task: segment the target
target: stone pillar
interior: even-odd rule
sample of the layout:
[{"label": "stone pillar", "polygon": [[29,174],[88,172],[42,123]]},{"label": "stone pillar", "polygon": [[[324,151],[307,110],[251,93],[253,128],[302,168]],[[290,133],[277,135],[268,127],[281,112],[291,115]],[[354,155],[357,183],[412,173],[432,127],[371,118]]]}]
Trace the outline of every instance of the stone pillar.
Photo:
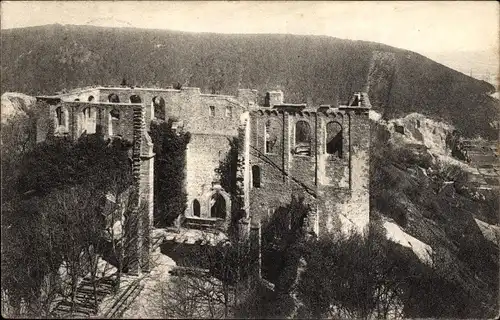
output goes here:
[{"label": "stone pillar", "polygon": [[283,124],[283,168],[284,172],[283,177],[283,182],[289,185],[290,181],[288,175],[290,171],[291,157],[291,152],[290,148],[294,148],[291,144],[293,140],[292,136],[293,134],[293,126],[290,125],[291,119],[289,112],[283,112],[282,118]]},{"label": "stone pillar", "polygon": [[249,233],[250,227],[250,221],[248,218],[242,217],[238,222],[238,236],[239,240],[243,241],[249,238],[250,232]]},{"label": "stone pillar", "polygon": [[[139,229],[140,229],[138,215],[139,215],[137,207],[130,212],[126,212],[125,218],[124,257],[124,272],[136,275],[139,273],[139,264],[140,260],[139,253],[140,244]],[[132,189],[131,196],[133,197],[138,192]]]},{"label": "stone pillar", "polygon": [[73,141],[76,141],[79,137],[77,129],[78,121],[77,114],[76,116],[75,109],[79,106],[72,104],[67,104],[63,103],[63,108],[65,116],[64,121],[66,133],[67,131]]},{"label": "stone pillar", "polygon": [[251,265],[250,276],[251,280],[255,283],[259,282],[261,279],[261,224],[260,220],[256,215],[252,215],[250,222],[250,230],[249,235],[250,245]]},{"label": "stone pillar", "polygon": [[56,122],[54,113],[55,107],[49,105],[43,101],[37,102],[37,106],[40,111],[41,116],[37,120],[37,143],[47,140],[53,139],[56,129]]},{"label": "stone pillar", "polygon": [[250,221],[250,215],[249,211],[250,205],[250,148],[252,135],[251,124],[252,119],[249,112],[244,112],[241,117],[240,122],[238,156],[237,184],[239,189],[241,187],[242,194],[241,194],[243,206],[244,214],[238,223],[239,227],[239,233],[240,239],[248,239],[250,232],[249,233]]},{"label": "stone pillar", "polygon": [[[133,113],[133,136],[132,159],[132,189],[130,197],[131,207],[134,208],[125,218],[126,232],[125,240],[126,244],[125,248],[126,264],[129,273],[137,274],[141,265],[144,260],[144,254],[141,252],[143,243],[142,239],[144,235],[142,228],[143,219],[140,204],[141,160],[142,133],[145,126],[144,123],[143,106],[134,106]],[[146,240],[146,246],[149,244]]]},{"label": "stone pillar", "polygon": [[151,243],[150,234],[153,220],[154,190],[154,161],[153,144],[149,136],[144,127],[142,129],[141,158],[141,171],[139,185],[139,190],[140,212],[142,223],[141,237],[143,241],[141,249],[141,265],[143,271],[149,271],[150,267],[150,263],[149,259],[151,248]]}]

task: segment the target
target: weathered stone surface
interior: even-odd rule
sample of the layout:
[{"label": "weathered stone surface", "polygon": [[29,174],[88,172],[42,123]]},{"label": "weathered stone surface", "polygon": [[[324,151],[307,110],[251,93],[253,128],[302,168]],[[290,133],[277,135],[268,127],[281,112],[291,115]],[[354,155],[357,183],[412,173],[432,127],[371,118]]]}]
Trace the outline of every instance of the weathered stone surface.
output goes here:
[{"label": "weathered stone surface", "polygon": [[[282,91],[269,91],[265,106],[257,107],[257,91],[248,89],[239,89],[237,96],[202,94],[198,88],[158,89],[119,87],[96,87],[49,97],[36,97],[41,116],[37,121],[37,142],[55,136],[66,135],[75,140],[85,133],[98,133],[107,138],[120,138],[132,142],[131,162],[135,188],[138,192],[136,206],[146,203],[147,211],[134,211],[141,215],[137,221],[138,242],[133,247],[143,269],[148,270],[147,260],[151,243],[148,231],[152,226],[153,209],[154,161],[153,145],[148,133],[151,121],[156,118],[177,123],[178,129],[191,133],[191,139],[186,152],[186,189],[188,196],[187,210],[183,214],[188,217],[213,218],[215,205],[224,212],[226,228],[231,217],[232,203],[235,198],[245,212],[244,222],[253,217],[265,222],[278,207],[289,205],[292,194],[302,194],[314,210],[307,219],[309,228],[319,234],[352,229],[361,233],[368,224],[369,210],[369,117],[370,103],[366,94],[357,94],[349,106],[311,108],[304,104],[285,104]],[[238,185],[244,192],[237,197],[220,187],[220,180],[215,171],[228,154],[230,141],[238,137],[239,167],[237,171]],[[241,234],[249,234],[249,224],[241,223]]]},{"label": "weathered stone surface", "polygon": [[[351,230],[362,233],[369,223],[369,157],[370,127],[368,112],[370,105],[367,94],[358,94],[358,101],[354,106],[327,107],[314,110],[297,105],[287,105],[280,101],[281,105],[276,108],[262,107],[250,112],[246,125],[245,147],[240,152],[240,157],[245,157],[244,191],[248,198],[245,202],[248,212],[252,215],[258,215],[265,222],[279,206],[285,206],[290,202],[292,194],[302,194],[313,210],[308,220],[308,224],[313,231],[320,234],[342,231],[347,232]],[[337,143],[341,151],[330,154],[332,149],[326,146],[334,140],[328,140],[329,123],[333,123],[339,129]],[[268,145],[268,139],[274,139],[274,135],[279,138],[271,150]],[[305,139],[301,134],[304,129],[308,132]]]}]

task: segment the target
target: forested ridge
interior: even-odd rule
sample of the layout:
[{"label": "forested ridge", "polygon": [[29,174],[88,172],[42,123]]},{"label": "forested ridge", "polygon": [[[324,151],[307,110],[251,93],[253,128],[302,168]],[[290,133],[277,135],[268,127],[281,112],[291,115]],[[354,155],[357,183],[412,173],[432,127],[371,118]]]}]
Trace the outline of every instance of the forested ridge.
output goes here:
[{"label": "forested ridge", "polygon": [[478,134],[495,139],[498,133],[488,125],[498,114],[498,101],[489,96],[495,90],[491,84],[473,78],[435,62],[417,53],[372,42],[347,40],[324,36],[281,35],[274,34],[242,35],[178,32],[178,31],[62,25],[55,25],[2,30],[1,53],[2,92],[15,91],[32,95],[51,94],[60,90],[93,85],[118,85],[126,78],[128,85],[166,87],[175,83],[202,88],[202,92],[229,94],[235,94],[237,88],[254,88],[263,96],[266,90],[279,89],[285,91],[285,101],[334,104],[346,102],[354,90],[365,90],[369,92],[374,107],[388,118],[401,116],[415,111],[451,122],[465,135],[473,136]]}]

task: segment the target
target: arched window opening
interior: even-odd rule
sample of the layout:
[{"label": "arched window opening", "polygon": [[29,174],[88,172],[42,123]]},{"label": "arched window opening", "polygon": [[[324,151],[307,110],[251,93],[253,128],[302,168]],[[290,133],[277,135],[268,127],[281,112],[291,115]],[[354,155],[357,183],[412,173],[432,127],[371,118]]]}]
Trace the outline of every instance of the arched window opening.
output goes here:
[{"label": "arched window opening", "polygon": [[130,97],[130,103],[140,103],[142,102],[141,98],[137,95],[133,95],[131,96]]},{"label": "arched window opening", "polygon": [[83,118],[82,124],[83,130],[88,132],[88,127],[90,119],[90,109],[91,108],[87,107],[82,110]]},{"label": "arched window opening", "polygon": [[113,120],[119,120],[120,118],[120,111],[116,109],[112,109],[110,112],[110,115]]},{"label": "arched window opening", "polygon": [[165,101],[162,97],[156,96],[152,100],[154,112],[154,117],[158,118],[159,119],[165,119]]},{"label": "arched window opening", "polygon": [[93,97],[92,95],[88,97],[88,102],[94,101],[95,97],[94,99],[94,95]]},{"label": "arched window opening", "polygon": [[281,129],[280,124],[276,119],[270,119],[266,121],[265,128],[265,153],[266,153],[270,154],[275,153],[279,150]]},{"label": "arched window opening", "polygon": [[211,207],[211,217],[216,218],[220,218],[225,219],[226,217],[226,202],[223,196],[218,193],[217,193],[212,196],[210,203]]},{"label": "arched window opening", "polygon": [[56,110],[56,114],[57,122],[58,126],[62,126],[64,124],[63,119],[63,112],[62,107],[57,107]]},{"label": "arched window opening", "polygon": [[74,101],[81,101],[79,100],[81,99],[78,98],[74,99]]},{"label": "arched window opening", "polygon": [[119,135],[119,125],[120,115],[120,111],[116,109],[112,109],[109,114],[110,118],[109,125],[109,134],[110,136],[115,135]]},{"label": "arched window opening", "polygon": [[299,155],[303,155],[310,156],[311,154],[311,142],[312,138],[310,126],[308,122],[301,120],[296,123],[295,130],[295,154]]},{"label": "arched window opening", "polygon": [[88,107],[84,108],[82,112],[85,119],[91,118],[90,117],[90,109],[91,108]]},{"label": "arched window opening", "polygon": [[96,132],[96,118],[97,114],[96,113],[96,109],[88,107],[87,107],[82,110],[83,115],[83,119],[82,124],[83,130],[87,132],[88,134],[92,134]]},{"label": "arched window opening", "polygon": [[209,116],[211,117],[215,116],[215,106],[209,106]]},{"label": "arched window opening", "polygon": [[199,217],[200,217],[200,202],[196,199],[194,200],[193,201],[193,215]]},{"label": "arched window opening", "polygon": [[113,93],[108,96],[108,102],[115,103],[119,103],[120,101],[118,95],[114,93]]},{"label": "arched window opening", "polygon": [[232,107],[230,106],[226,106],[225,112],[225,116],[228,118],[232,118]]},{"label": "arched window opening", "polygon": [[253,187],[258,188],[260,188],[261,184],[261,171],[259,166],[255,165],[253,166],[252,167],[252,179]]},{"label": "arched window opening", "polygon": [[339,123],[335,122],[329,122],[326,127],[326,153],[329,154],[337,155],[338,158],[342,158],[343,154],[343,140],[342,127]]}]

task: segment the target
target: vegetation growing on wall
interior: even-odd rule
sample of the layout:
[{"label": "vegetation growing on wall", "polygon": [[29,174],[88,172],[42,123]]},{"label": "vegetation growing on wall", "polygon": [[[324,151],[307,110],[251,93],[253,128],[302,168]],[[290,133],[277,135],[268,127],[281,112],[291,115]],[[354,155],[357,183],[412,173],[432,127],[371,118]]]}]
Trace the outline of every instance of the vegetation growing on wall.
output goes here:
[{"label": "vegetation growing on wall", "polygon": [[242,209],[244,205],[242,196],[243,194],[243,187],[242,189],[243,181],[238,176],[238,170],[243,170],[243,164],[242,160],[238,158],[239,138],[233,137],[227,139],[230,146],[229,150],[226,155],[225,158],[220,161],[219,166],[215,168],[215,172],[220,178],[221,187],[231,195],[231,221],[228,232],[230,238],[235,239],[240,233],[238,222],[244,215]]},{"label": "vegetation growing on wall", "polygon": [[215,170],[216,174],[220,177],[220,182],[223,189],[230,194],[233,206],[233,210],[239,209],[243,204],[239,201],[243,191],[240,189],[237,179],[237,170],[243,164],[238,159],[238,145],[239,141],[238,138],[234,137],[232,138],[228,138],[228,142],[230,146],[225,158],[220,161],[219,166]]},{"label": "vegetation growing on wall", "polygon": [[304,198],[294,195],[292,195],[290,204],[277,208],[269,221],[264,222],[262,232],[262,269],[263,277],[276,284],[276,289],[282,292],[288,292],[295,277],[298,263],[300,256],[300,248],[305,236],[305,230],[304,226],[305,220],[311,209],[304,201]]},{"label": "vegetation growing on wall", "polygon": [[154,177],[154,189],[155,205],[154,212],[155,226],[167,226],[172,225],[179,215],[183,213],[187,207],[187,195],[185,187],[186,148],[190,140],[190,134],[176,131],[172,129],[172,120],[165,122],[152,122],[150,130],[150,134],[154,147],[155,156]]},{"label": "vegetation growing on wall", "polygon": [[123,189],[130,184],[131,174],[131,165],[128,152],[132,145],[131,143],[123,140],[108,141],[98,135],[86,135],[74,143],[66,139],[58,139],[52,142],[44,142],[40,144],[32,151],[24,156],[21,162],[23,173],[20,177],[17,187],[20,194],[33,193],[40,195],[44,195],[55,189],[60,189],[70,186],[82,184],[85,182],[94,184],[101,190],[105,190],[115,183]]}]

